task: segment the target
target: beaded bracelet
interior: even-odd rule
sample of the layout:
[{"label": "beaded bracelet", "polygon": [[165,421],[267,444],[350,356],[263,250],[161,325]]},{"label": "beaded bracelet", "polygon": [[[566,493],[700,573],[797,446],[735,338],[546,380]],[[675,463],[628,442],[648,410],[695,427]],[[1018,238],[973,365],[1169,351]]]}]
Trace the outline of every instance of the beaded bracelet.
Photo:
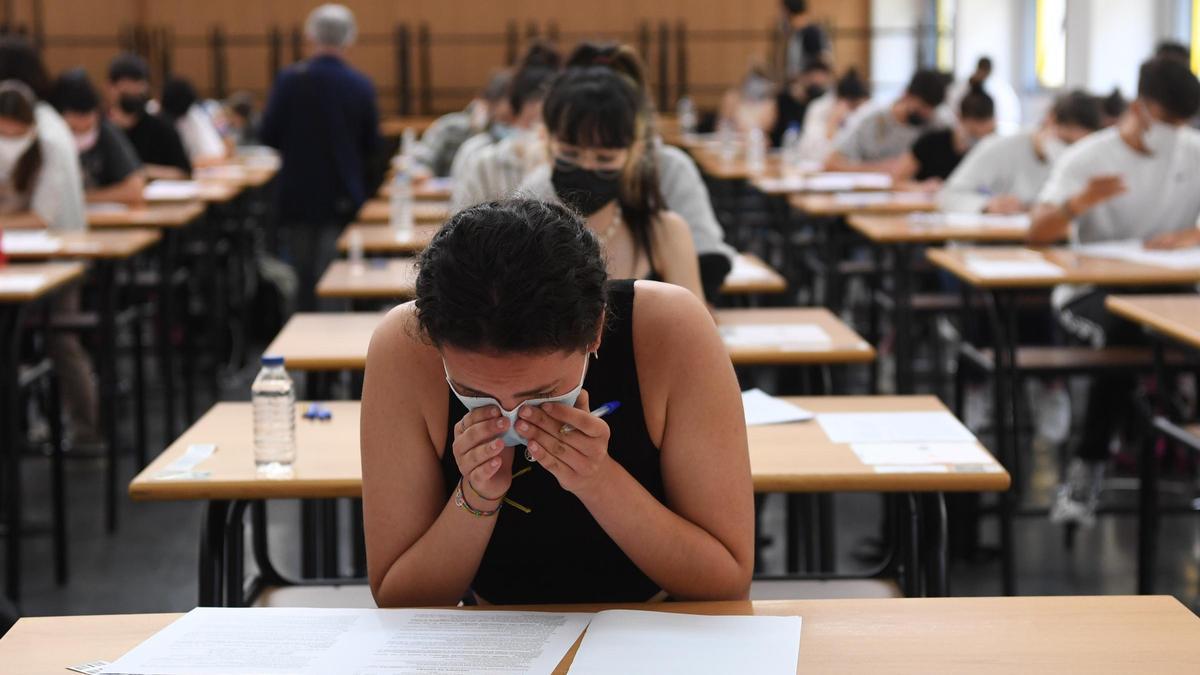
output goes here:
[{"label": "beaded bracelet", "polygon": [[464,479],[460,478],[460,481],[456,489],[454,497],[454,504],[458,507],[477,517],[492,517],[496,515],[502,507],[504,503],[502,500],[492,511],[480,511],[471,506],[467,501],[463,492],[463,483]]}]

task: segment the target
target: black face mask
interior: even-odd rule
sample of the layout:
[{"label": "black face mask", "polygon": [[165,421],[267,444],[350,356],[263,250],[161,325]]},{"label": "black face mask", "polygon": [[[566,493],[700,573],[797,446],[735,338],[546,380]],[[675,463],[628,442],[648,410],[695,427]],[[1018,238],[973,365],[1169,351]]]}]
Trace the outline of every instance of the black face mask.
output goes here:
[{"label": "black face mask", "polygon": [[928,117],[921,113],[913,111],[907,114],[906,121],[908,125],[916,127],[924,127],[929,121]]},{"label": "black face mask", "polygon": [[813,101],[823,96],[827,92],[827,88],[819,85],[809,85],[805,91],[806,97],[808,101]]},{"label": "black face mask", "polygon": [[118,106],[125,114],[139,116],[144,112],[147,101],[146,97],[142,95],[132,94],[121,94],[118,99]]},{"label": "black face mask", "polygon": [[585,216],[590,216],[618,197],[619,189],[619,175],[604,175],[611,173],[579,168],[563,169],[556,165],[553,170],[551,180],[558,198],[566,206]]}]

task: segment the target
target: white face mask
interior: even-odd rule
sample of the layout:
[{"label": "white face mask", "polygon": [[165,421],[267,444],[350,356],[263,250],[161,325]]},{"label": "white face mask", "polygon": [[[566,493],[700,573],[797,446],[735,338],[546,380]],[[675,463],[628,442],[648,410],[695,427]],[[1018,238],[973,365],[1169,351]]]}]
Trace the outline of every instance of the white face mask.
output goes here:
[{"label": "white face mask", "polygon": [[78,152],[82,153],[86,152],[95,146],[98,140],[99,134],[99,125],[97,125],[87,132],[74,134],[75,143]]},{"label": "white face mask", "polygon": [[489,397],[477,397],[465,396],[456,391],[447,371],[446,378],[451,391],[468,411],[494,405],[509,422],[509,426],[501,438],[507,447],[522,445],[527,445],[528,440],[518,434],[515,427],[520,410],[526,406],[539,406],[546,403],[558,403],[573,407],[581,392],[587,371],[587,355],[585,355],[585,367],[579,383],[574,389],[562,395],[554,397],[531,399],[524,401],[510,411],[505,409],[496,399]]},{"label": "white face mask", "polygon": [[0,170],[6,174],[11,172],[19,160],[31,146],[35,139],[35,132],[32,128],[20,137],[0,137]]},{"label": "white face mask", "polygon": [[1168,154],[1177,143],[1179,128],[1153,119],[1143,136],[1143,142],[1149,152],[1155,155]]}]

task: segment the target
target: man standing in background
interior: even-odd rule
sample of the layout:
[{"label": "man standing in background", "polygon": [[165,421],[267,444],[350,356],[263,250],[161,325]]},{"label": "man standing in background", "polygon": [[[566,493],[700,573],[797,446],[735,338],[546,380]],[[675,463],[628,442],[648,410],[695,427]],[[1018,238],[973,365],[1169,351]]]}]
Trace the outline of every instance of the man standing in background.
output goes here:
[{"label": "man standing in background", "polygon": [[311,50],[310,58],[284,70],[275,81],[261,124],[261,141],[280,150],[282,162],[279,181],[280,253],[295,269],[299,279],[298,307],[301,311],[315,309],[315,286],[320,275],[336,254],[336,238],[367,198],[368,163],[379,142],[376,91],[368,78],[345,63],[345,53],[356,37],[356,22],[349,8],[336,4],[323,4],[312,11],[306,20],[305,31]]},{"label": "man standing in background", "polygon": [[818,62],[831,63],[831,51],[829,38],[824,29],[811,17],[807,0],[782,0],[783,15],[782,35],[771,63],[777,81],[788,82],[802,74],[808,64]]}]

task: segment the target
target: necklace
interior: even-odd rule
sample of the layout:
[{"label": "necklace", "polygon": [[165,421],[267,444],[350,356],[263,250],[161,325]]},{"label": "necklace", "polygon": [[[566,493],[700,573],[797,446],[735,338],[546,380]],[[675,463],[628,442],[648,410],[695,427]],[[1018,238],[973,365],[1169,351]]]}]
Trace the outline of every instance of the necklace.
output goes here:
[{"label": "necklace", "polygon": [[598,239],[602,247],[606,249],[608,243],[615,231],[622,222],[619,205],[614,214],[612,221],[607,228],[605,228],[603,232],[599,233]]}]

